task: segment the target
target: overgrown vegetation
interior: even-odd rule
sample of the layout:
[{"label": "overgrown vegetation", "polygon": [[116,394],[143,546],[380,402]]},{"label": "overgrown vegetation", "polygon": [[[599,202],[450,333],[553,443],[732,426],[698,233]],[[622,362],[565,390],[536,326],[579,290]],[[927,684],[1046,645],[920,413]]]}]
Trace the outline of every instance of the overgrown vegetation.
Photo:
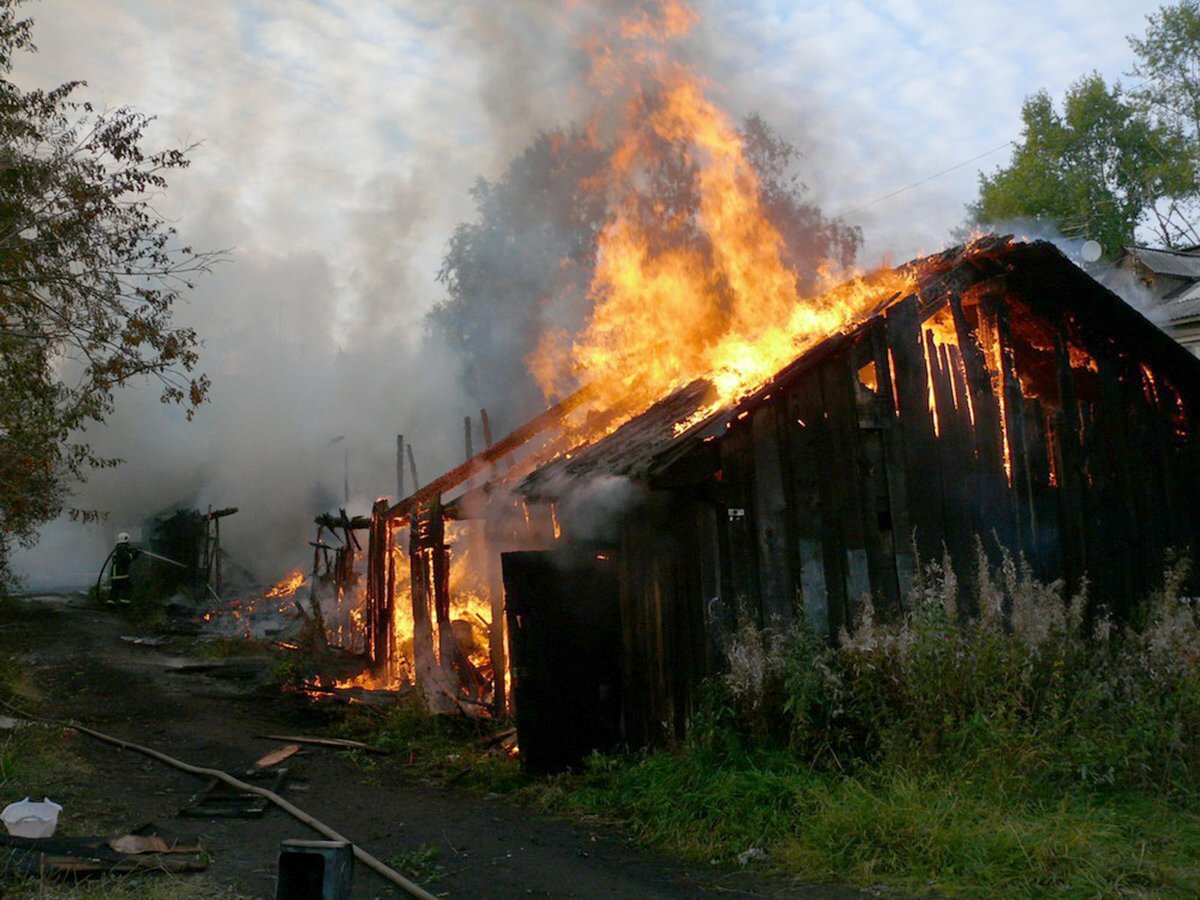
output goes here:
[{"label": "overgrown vegetation", "polygon": [[1188,565],[1174,560],[1139,622],[1120,628],[1084,597],[1065,597],[1060,583],[1042,585],[1023,562],[1007,557],[991,568],[981,548],[970,583],[962,586],[945,560],[922,566],[902,618],[881,623],[867,600],[854,627],[833,648],[801,627],[764,629],[745,622],[731,642],[728,673],[712,685],[684,747],[623,758],[592,757],[583,776],[557,779],[541,786],[542,804],[614,817],[645,841],[703,860],[732,862],[751,848],[763,848],[777,867],[799,878],[962,893],[1026,895],[1057,891],[1091,895],[1150,892],[1191,896],[1200,890],[1200,752],[1200,622],[1194,600],[1180,596]]},{"label": "overgrown vegetation", "polygon": [[1189,568],[1185,560],[1170,561],[1161,587],[1132,624],[1118,626],[1087,596],[1066,597],[1061,583],[1042,584],[1023,561],[1006,556],[992,567],[980,546],[970,578],[961,583],[946,559],[921,565],[902,617],[884,622],[865,597],[855,624],[833,647],[802,625],[761,629],[748,618],[730,642],[728,672],[709,683],[686,742],[681,747],[627,755],[590,757],[584,772],[536,780],[520,778],[514,761],[480,743],[491,727],[425,715],[416,700],[385,712],[361,711],[342,730],[393,751],[389,763],[364,757],[363,767],[400,765],[407,773],[614,822],[641,841],[702,861],[732,864],[758,848],[773,868],[799,879],[971,895],[1195,895],[1200,889],[1200,609],[1181,593]]},{"label": "overgrown vegetation", "polygon": [[392,754],[383,763],[379,757],[363,756],[358,759],[359,765],[368,770],[378,765],[400,765],[409,775],[475,790],[497,793],[507,793],[530,788],[520,774],[517,761],[492,740],[495,729],[503,729],[505,724],[429,715],[416,693],[400,698],[396,704],[384,710],[359,708],[336,729],[339,735],[367,741]]}]

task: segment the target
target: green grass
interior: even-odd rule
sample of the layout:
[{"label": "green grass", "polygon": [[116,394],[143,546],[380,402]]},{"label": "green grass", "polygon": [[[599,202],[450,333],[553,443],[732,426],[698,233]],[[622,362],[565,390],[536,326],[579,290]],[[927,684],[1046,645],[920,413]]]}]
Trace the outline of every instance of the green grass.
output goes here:
[{"label": "green grass", "polygon": [[415,696],[401,698],[394,706],[382,711],[374,709],[356,709],[334,730],[340,736],[362,740],[388,751],[390,756],[386,758],[361,754],[355,757],[361,768],[368,770],[381,766],[399,766],[407,773],[430,781],[448,783],[474,791],[508,794],[525,787],[529,781],[520,773],[518,762],[496,747],[480,745],[479,740],[511,724],[507,722],[479,721],[431,715],[424,710]]},{"label": "green grass", "polygon": [[389,858],[388,865],[417,883],[428,884],[446,877],[447,871],[441,861],[440,848],[429,844],[423,844],[413,850]]},{"label": "green grass", "polygon": [[10,730],[0,731],[0,796],[18,799],[27,795],[36,799],[46,795],[57,797],[62,795],[62,790],[85,783],[89,771],[79,756],[74,745],[78,738],[57,727],[30,724]]},{"label": "green grass", "polygon": [[201,659],[227,659],[251,657],[279,656],[279,651],[267,642],[249,637],[218,637],[197,641],[191,648],[194,656]]},{"label": "green grass", "polygon": [[0,873],[0,889],[4,890],[3,897],[45,900],[141,900],[249,900],[248,896],[217,884],[204,875],[176,876],[160,874],[98,877],[75,884],[48,882],[42,884],[37,878],[13,878],[6,882]]},{"label": "green grass", "polygon": [[647,844],[699,861],[729,864],[752,846],[768,851],[774,871],[804,881],[868,886],[880,883],[907,893],[933,891],[965,896],[1117,895],[1190,896],[1200,895],[1200,816],[1195,808],[1140,793],[1054,792],[1021,779],[968,769],[915,773],[898,768],[869,767],[848,776],[811,770],[786,751],[724,755],[692,746],[675,754],[663,751],[621,759],[593,757],[584,776],[563,776],[543,782],[537,796],[545,808],[605,816]]}]

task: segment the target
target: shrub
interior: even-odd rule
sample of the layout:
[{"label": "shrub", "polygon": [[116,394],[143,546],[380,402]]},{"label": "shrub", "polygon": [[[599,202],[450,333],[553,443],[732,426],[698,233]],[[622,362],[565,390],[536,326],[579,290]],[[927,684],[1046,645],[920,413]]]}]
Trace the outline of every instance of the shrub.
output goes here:
[{"label": "shrub", "polygon": [[1187,562],[1173,559],[1165,570],[1163,587],[1148,603],[1139,625],[1114,626],[1102,609],[1088,620],[1086,591],[1068,599],[1060,582],[1040,583],[1025,560],[1002,552],[999,565],[991,566],[979,542],[967,596],[947,558],[919,565],[904,613],[893,622],[880,622],[868,597],[853,627],[842,631],[836,647],[825,646],[805,627],[759,633],[743,623],[731,647],[731,671],[725,678],[745,727],[754,732],[779,715],[767,708],[774,690],[783,693],[777,708],[790,726],[793,745],[815,760],[829,749],[836,763],[885,761],[911,767],[947,768],[964,764],[1092,786],[1135,785],[1185,792],[1200,788],[1200,621],[1195,601],[1180,596],[1188,574]]}]

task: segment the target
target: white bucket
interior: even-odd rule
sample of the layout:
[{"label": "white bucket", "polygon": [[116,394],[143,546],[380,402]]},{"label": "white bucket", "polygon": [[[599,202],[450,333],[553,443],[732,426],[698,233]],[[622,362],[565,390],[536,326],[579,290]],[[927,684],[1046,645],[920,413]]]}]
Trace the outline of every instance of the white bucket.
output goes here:
[{"label": "white bucket", "polygon": [[10,835],[28,838],[43,838],[52,836],[56,830],[58,815],[64,807],[46,798],[41,802],[31,802],[27,796],[23,801],[11,803],[0,812],[0,818]]}]

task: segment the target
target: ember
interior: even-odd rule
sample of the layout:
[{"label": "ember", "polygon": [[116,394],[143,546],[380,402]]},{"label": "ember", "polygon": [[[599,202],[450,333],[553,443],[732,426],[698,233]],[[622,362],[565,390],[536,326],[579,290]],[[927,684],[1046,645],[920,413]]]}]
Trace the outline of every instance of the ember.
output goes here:
[{"label": "ember", "polygon": [[297,570],[284,578],[264,593],[264,599],[288,599],[295,595],[305,581],[305,576],[302,571]]}]

